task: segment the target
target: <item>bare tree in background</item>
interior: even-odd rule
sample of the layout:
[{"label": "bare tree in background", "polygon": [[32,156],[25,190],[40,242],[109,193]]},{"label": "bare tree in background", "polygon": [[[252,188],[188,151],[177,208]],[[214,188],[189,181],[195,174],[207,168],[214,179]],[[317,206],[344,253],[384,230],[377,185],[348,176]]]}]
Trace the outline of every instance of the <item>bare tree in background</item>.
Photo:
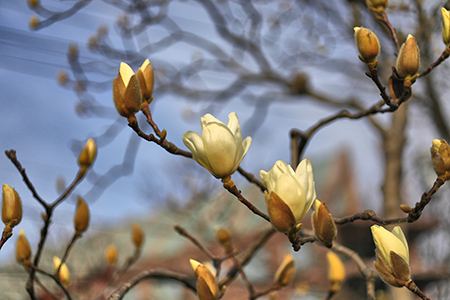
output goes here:
[{"label": "bare tree in background", "polygon": [[[443,267],[423,271],[415,281],[422,290],[437,295],[431,298],[447,299],[443,295],[447,294],[450,248],[446,247],[438,253],[435,246],[437,236],[448,238],[448,204],[442,203],[424,212],[440,221],[429,231],[414,238],[427,228],[416,222],[435,193],[446,181],[438,178],[433,186],[426,182],[424,164],[405,156],[409,139],[415,139],[408,132],[408,121],[417,110],[433,128],[428,129],[438,138],[450,140],[450,135],[444,99],[448,84],[445,76],[448,71],[447,63],[441,64],[449,56],[448,47],[442,44],[440,11],[447,1],[391,1],[387,12],[372,5],[381,1],[363,1],[244,1],[208,1],[116,1],[104,1],[104,6],[113,6],[121,11],[113,28],[99,27],[87,42],[88,49],[99,59],[90,61],[80,60],[78,45],[70,45],[67,58],[73,74],[60,73],[58,79],[64,87],[74,89],[79,101],[76,113],[95,118],[111,118],[111,127],[96,141],[106,145],[117,136],[117,132],[123,127],[110,100],[106,102],[95,97],[96,92],[110,90],[120,62],[127,62],[135,71],[147,57],[152,62],[156,78],[153,102],[136,123],[129,126],[143,139],[157,144],[170,153],[188,157],[193,155],[179,148],[178,141],[168,141],[163,130],[164,124],[156,124],[151,115],[152,106],[163,97],[175,97],[202,107],[195,115],[219,111],[233,100],[251,108],[252,115],[242,128],[244,132],[251,135],[257,132],[270,112],[270,107],[281,104],[301,106],[311,103],[332,113],[305,128],[291,129],[291,165],[295,167],[300,163],[309,144],[314,142],[313,136],[326,126],[332,126],[341,119],[352,119],[356,127],[365,121],[379,140],[380,153],[383,157],[382,212],[378,215],[368,209],[347,217],[338,218],[331,212],[338,227],[351,223],[390,225],[402,223],[414,223],[403,228],[416,241],[415,252],[422,253],[419,260]],[[409,85],[399,80],[393,68],[398,51],[409,33],[414,36],[420,48],[421,66],[419,75]],[[221,290],[240,274],[248,288],[248,299],[256,299],[282,286],[271,287],[258,293],[246,278],[243,267],[275,231],[271,230],[248,246],[247,256],[237,258],[231,249],[227,254],[235,264],[218,282]],[[55,12],[47,10],[44,3],[31,0],[28,6],[40,16],[29,20],[33,31],[54,26],[68,18],[76,18],[78,10],[87,9],[92,1],[77,1],[67,11]],[[354,26],[370,28],[380,39],[381,51],[376,65],[364,64],[357,57],[354,35]],[[332,250],[350,258],[358,266],[365,288],[363,297],[375,300],[375,272],[368,267],[363,255],[352,250],[352,243],[357,243],[359,236],[343,245],[333,244]],[[118,289],[109,299],[119,299],[136,283],[148,278],[170,278],[180,282],[193,291],[198,290],[192,276],[163,270],[150,270],[137,275]],[[90,177],[97,183],[92,190],[106,188],[130,169],[135,157],[137,145],[130,141],[123,163],[112,167],[109,172]],[[255,213],[268,221],[268,216],[250,203],[235,186],[223,184],[225,188]],[[288,236],[295,250],[307,243],[317,241],[313,232],[302,230],[300,236]],[[182,227],[177,227],[176,231],[198,245],[218,268],[223,260],[213,255]],[[405,182],[405,173],[413,170],[423,181],[423,186],[413,187],[414,182]],[[240,173],[264,192],[267,188],[253,175],[239,167]],[[392,289],[393,299],[407,299],[413,294],[405,289]],[[415,187],[424,193],[420,199],[404,197]],[[423,299],[429,299],[409,283],[408,288]],[[179,58],[168,58],[168,53],[182,53]],[[147,133],[143,126],[147,121],[153,133]],[[416,206],[399,208],[403,204],[417,202]],[[28,286],[30,297],[34,297],[33,287]],[[200,23],[190,22],[195,17]],[[406,290],[401,296],[395,293]],[[328,300],[335,295],[330,292]],[[343,135],[352,133],[338,132]]]}]

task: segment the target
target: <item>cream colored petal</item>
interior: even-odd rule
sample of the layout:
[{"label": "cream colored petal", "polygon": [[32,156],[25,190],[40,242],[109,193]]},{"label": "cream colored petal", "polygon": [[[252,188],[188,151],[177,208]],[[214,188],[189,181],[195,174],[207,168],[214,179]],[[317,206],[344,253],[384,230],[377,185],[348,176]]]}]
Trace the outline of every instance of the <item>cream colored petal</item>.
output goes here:
[{"label": "cream colored petal", "polygon": [[396,226],[392,231],[392,235],[393,234],[403,243],[405,250],[404,248],[404,252],[400,253],[396,252],[397,254],[403,256],[409,263],[409,250],[408,243],[404,234],[400,226]]},{"label": "cream colored petal", "polygon": [[209,163],[204,150],[203,141],[202,137],[197,133],[192,131],[187,131],[183,136],[182,138],[183,142],[188,149],[192,152],[193,158],[198,163],[209,171],[212,172],[212,170]]},{"label": "cream colored petal", "polygon": [[314,182],[312,166],[309,159],[303,159],[299,164],[295,173],[295,177],[303,191],[304,198],[307,205],[311,206],[316,197],[315,182]]},{"label": "cream colored petal", "polygon": [[213,175],[217,178],[222,178],[233,174],[231,173],[235,166],[236,148],[234,137],[229,128],[222,123],[211,122],[202,128],[203,129],[202,134],[204,150],[209,163],[213,171]]},{"label": "cream colored petal", "polygon": [[235,112],[233,112],[228,115],[229,120],[228,121],[227,126],[230,130],[234,136],[235,138],[236,145],[238,145],[242,144],[243,137],[242,136],[239,120]]},{"label": "cream colored petal", "polygon": [[235,167],[232,172],[233,173],[236,171],[243,159],[248,151],[251,144],[252,139],[251,137],[247,137],[242,144],[240,151],[237,156],[237,160],[235,164]]},{"label": "cream colored petal", "polygon": [[389,231],[382,227],[378,225],[373,225],[371,228],[376,248],[381,256],[385,259],[388,264],[392,267],[392,262],[390,254],[391,250],[392,251],[405,258],[409,257],[409,254],[405,255],[405,247],[403,243],[399,238]]},{"label": "cream colored petal", "polygon": [[128,86],[129,81],[132,75],[133,77],[134,73],[130,66],[127,64],[123,62],[120,65],[120,67],[119,72],[122,77],[123,83],[124,81],[125,86]]},{"label": "cream colored petal", "polygon": [[145,69],[150,63],[149,59],[146,59],[140,68],[142,71],[145,71]]},{"label": "cream colored petal", "polygon": [[201,263],[193,259],[191,259],[189,260],[191,265],[192,269],[194,272],[194,274],[196,270],[199,265],[203,265]]},{"label": "cream colored petal", "polygon": [[294,177],[289,174],[283,174],[279,176],[277,181],[275,191],[280,197],[289,207],[294,215],[297,223],[300,222],[306,213],[304,198],[303,199],[302,193],[299,189]]},{"label": "cream colored petal", "polygon": [[225,126],[225,124],[210,114],[206,114],[201,118],[200,122],[201,120],[202,131],[203,129],[203,127],[211,123],[215,123],[222,124]]}]

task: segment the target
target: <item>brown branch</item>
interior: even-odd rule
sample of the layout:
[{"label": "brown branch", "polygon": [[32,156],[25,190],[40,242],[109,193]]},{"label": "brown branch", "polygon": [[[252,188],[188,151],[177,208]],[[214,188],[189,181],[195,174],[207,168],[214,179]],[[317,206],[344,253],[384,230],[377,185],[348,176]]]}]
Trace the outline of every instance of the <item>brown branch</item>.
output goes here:
[{"label": "brown branch", "polygon": [[174,280],[179,282],[183,284],[189,289],[196,293],[196,284],[194,278],[181,273],[176,272],[165,269],[155,269],[153,270],[147,270],[140,273],[135,276],[125,283],[117,290],[109,296],[108,300],[118,300],[122,299],[129,290],[136,285],[142,281],[148,279],[165,279]]},{"label": "brown branch", "polygon": [[437,60],[433,63],[426,69],[419,74],[419,77],[422,77],[428,75],[433,69],[439,65],[449,57],[450,53],[450,49],[448,46],[442,53]]},{"label": "brown branch", "polygon": [[197,248],[207,255],[209,259],[214,260],[215,260],[215,256],[208,250],[202,246],[198,240],[188,233],[185,229],[178,225],[176,225],[175,224],[174,229],[176,232],[190,240]]}]

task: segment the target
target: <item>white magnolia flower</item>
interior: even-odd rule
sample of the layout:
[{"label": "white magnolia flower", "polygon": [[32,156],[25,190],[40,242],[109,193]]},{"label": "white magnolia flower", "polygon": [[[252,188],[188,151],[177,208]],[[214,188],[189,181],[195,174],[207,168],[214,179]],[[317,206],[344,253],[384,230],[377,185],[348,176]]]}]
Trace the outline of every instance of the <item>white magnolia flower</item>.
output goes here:
[{"label": "white magnolia flower", "polygon": [[[295,173],[291,166],[280,160],[276,162],[272,169],[268,172],[261,170],[260,175],[264,185],[267,189],[271,199],[274,192],[288,207],[294,218],[294,224],[288,225],[290,226],[298,224],[306,214],[312,205],[316,197],[315,182],[314,184],[312,165],[308,159],[304,159],[299,164]],[[275,216],[274,211],[268,207],[269,214]],[[275,205],[274,209],[277,210],[279,205]],[[280,231],[280,229],[276,227],[275,228]]]},{"label": "white magnolia flower", "polygon": [[217,178],[226,178],[230,176],[236,171],[248,150],[252,141],[251,137],[247,137],[243,140],[238,118],[235,112],[228,114],[229,120],[227,125],[217,119],[210,114],[204,115],[201,119],[202,135],[192,131],[189,131],[184,134],[182,139],[187,148],[192,152],[193,158],[195,160]]}]

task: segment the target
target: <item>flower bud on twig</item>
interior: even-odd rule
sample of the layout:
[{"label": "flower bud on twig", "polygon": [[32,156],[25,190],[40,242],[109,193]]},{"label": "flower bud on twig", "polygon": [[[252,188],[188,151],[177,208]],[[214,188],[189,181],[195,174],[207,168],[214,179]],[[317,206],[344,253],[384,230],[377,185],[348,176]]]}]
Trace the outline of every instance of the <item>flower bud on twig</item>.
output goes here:
[{"label": "flower bud on twig", "polygon": [[16,246],[16,254],[15,252],[16,259],[20,264],[24,264],[25,266],[30,263],[30,259],[32,254],[32,251],[29,243],[23,230],[21,229],[20,228],[19,237]]},{"label": "flower bud on twig", "polygon": [[113,98],[116,109],[121,116],[128,118],[133,117],[135,113],[139,112],[142,102],[142,96],[138,78],[129,65],[123,62],[120,65],[118,76],[113,80]]},{"label": "flower bud on twig", "polygon": [[283,287],[288,285],[293,281],[295,274],[295,265],[294,260],[291,254],[290,253],[286,253],[281,264],[278,268],[274,276],[274,279],[276,283]]},{"label": "flower bud on twig", "polygon": [[331,285],[330,290],[331,293],[337,293],[341,288],[341,286],[346,277],[344,265],[338,255],[331,251],[327,251],[328,269],[328,277]]},{"label": "flower bud on twig", "polygon": [[442,37],[444,44],[448,47],[450,43],[450,12],[443,7],[441,8],[442,20]]},{"label": "flower bud on twig", "polygon": [[2,220],[5,225],[12,229],[15,226],[21,222],[22,216],[22,207],[21,200],[17,192],[7,184],[4,184],[2,188],[3,193],[2,196]]},{"label": "flower bud on twig", "polygon": [[371,228],[374,242],[376,247],[376,254],[377,260],[374,265],[379,274],[381,279],[388,284],[395,287],[403,287],[410,280],[409,249],[406,239],[400,227],[397,226],[390,232],[384,228],[378,225],[373,225]]},{"label": "flower bud on twig", "polygon": [[414,76],[418,73],[420,65],[420,51],[415,38],[409,34],[405,42],[401,47],[397,58],[396,65],[396,70],[398,75],[402,78],[413,80],[418,76]]},{"label": "flower bud on twig", "polygon": [[362,62],[367,63],[374,63],[376,58],[380,52],[380,46],[379,41],[376,35],[369,29],[361,27],[354,27],[355,35],[355,39],[358,50],[360,54],[359,57]]},{"label": "flower bud on twig", "polygon": [[152,102],[152,98],[154,87],[154,75],[153,68],[151,63],[147,58],[142,65],[138,70],[136,74],[138,78],[142,95],[143,105],[145,101],[147,105]]},{"label": "flower bud on twig", "polygon": [[450,147],[445,140],[440,140],[436,139],[432,141],[432,146],[430,149],[433,166],[436,173],[438,177],[444,180],[450,180]]},{"label": "flower bud on twig", "polygon": [[112,245],[109,245],[105,251],[105,257],[109,265],[113,266],[116,264],[118,256],[118,252],[116,247],[115,246],[111,244]]},{"label": "flower bud on twig", "polygon": [[88,207],[84,200],[80,197],[78,197],[77,207],[74,219],[74,225],[76,232],[77,235],[80,235],[87,230],[89,224],[90,216]]},{"label": "flower bud on twig", "polygon": [[141,247],[143,242],[144,236],[142,229],[139,225],[138,223],[132,223],[132,239],[135,246],[135,248],[139,250]]},{"label": "flower bud on twig", "polygon": [[70,273],[68,268],[66,264],[64,263],[62,263],[60,258],[56,256],[53,257],[54,270],[57,271],[60,267],[59,276],[60,282],[61,282],[63,286],[68,287],[70,282]]},{"label": "flower bud on twig", "polygon": [[333,218],[325,204],[316,199],[315,204],[315,211],[313,214],[312,223],[315,236],[317,240],[325,245],[326,247],[331,248],[333,242],[336,238],[337,233],[337,229]]},{"label": "flower bud on twig", "polygon": [[366,3],[368,7],[370,10],[375,12],[380,13],[386,9],[388,5],[388,0],[366,0]]},{"label": "flower bud on twig", "polygon": [[216,227],[215,230],[215,239],[228,251],[230,251],[232,248],[231,238],[231,234],[229,230],[225,228],[221,227]]},{"label": "flower bud on twig", "polygon": [[193,270],[195,274],[197,281],[197,293],[200,300],[214,300],[218,299],[219,294],[219,290],[215,278],[211,272],[202,264],[197,261],[190,259],[190,263]]},{"label": "flower bud on twig", "polygon": [[92,164],[96,156],[97,152],[97,147],[93,139],[91,138],[90,137],[84,146],[78,158],[78,163],[80,167],[88,169]]},{"label": "flower bud on twig", "polygon": [[39,25],[40,21],[39,17],[36,15],[32,15],[34,16],[30,17],[29,22],[29,28],[32,30],[36,30]]}]

